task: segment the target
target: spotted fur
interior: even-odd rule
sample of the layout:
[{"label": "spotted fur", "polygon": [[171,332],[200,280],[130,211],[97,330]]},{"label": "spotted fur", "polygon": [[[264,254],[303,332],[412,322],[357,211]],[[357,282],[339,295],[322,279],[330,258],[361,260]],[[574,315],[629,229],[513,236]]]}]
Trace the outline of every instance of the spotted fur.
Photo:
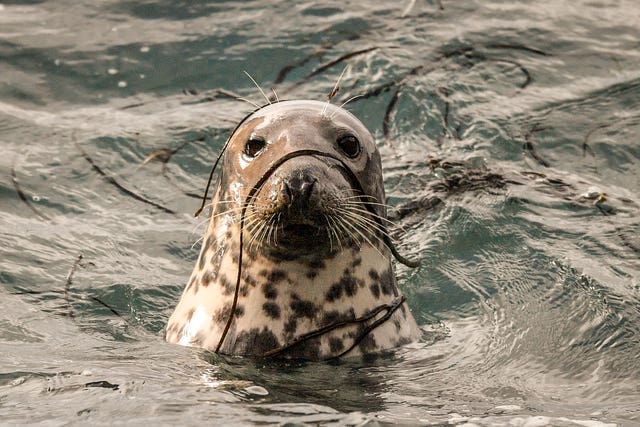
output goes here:
[{"label": "spotted fur", "polygon": [[[366,216],[364,231],[351,234],[349,227],[336,228],[324,235],[320,220],[308,220],[319,208],[321,214],[340,210],[344,200],[358,198],[362,190],[369,199],[384,201],[379,154],[368,131],[349,112],[332,106],[325,112],[325,104],[308,101],[289,101],[272,108],[268,107],[248,118],[234,133],[227,150],[213,203],[214,209],[196,265],[179,302],[167,325],[166,338],[168,342],[217,350],[225,354],[259,356],[276,352],[278,356],[319,360],[345,355],[371,354],[416,340],[419,330],[405,302],[380,325],[371,329],[387,312],[383,310],[371,316],[380,307],[397,303],[399,294],[394,274],[391,254],[381,238],[381,229],[370,226],[375,216],[385,216],[382,204],[373,204],[371,216],[363,207],[358,215]],[[297,177],[302,172],[312,174],[316,182],[304,212],[292,214],[311,222],[320,232],[307,242],[285,229],[288,220],[265,231],[264,225],[274,219],[263,219],[259,214],[279,209],[287,216],[296,207],[281,201],[282,182],[289,176]],[[363,145],[363,155],[355,159],[339,158],[332,129],[347,129],[357,135]],[[309,148],[331,152],[337,160],[307,156],[289,160],[277,168],[252,198],[251,189],[279,156]],[[268,143],[260,157],[250,158],[242,154],[244,143],[260,134]],[[362,323],[353,320],[372,316]],[[362,188],[356,192],[354,178]],[[316,335],[306,336],[314,331],[325,331]],[[243,218],[243,206],[249,213]],[[244,246],[240,249],[241,232]],[[247,216],[250,220],[240,228]]]}]

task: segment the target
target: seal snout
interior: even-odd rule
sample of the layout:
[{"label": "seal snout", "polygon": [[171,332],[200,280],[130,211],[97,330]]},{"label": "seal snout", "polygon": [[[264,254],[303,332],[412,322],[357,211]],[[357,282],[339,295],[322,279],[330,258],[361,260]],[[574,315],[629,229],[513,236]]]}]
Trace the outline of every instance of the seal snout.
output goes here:
[{"label": "seal snout", "polygon": [[280,191],[283,203],[290,208],[302,210],[306,207],[308,207],[314,187],[318,179],[305,171],[298,171],[297,173],[285,177],[282,181]]}]

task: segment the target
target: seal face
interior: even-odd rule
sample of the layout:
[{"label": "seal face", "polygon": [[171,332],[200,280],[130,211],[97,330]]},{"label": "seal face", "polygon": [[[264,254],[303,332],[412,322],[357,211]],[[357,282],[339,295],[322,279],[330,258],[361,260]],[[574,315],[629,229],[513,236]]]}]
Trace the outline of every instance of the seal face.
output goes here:
[{"label": "seal face", "polygon": [[167,325],[166,341],[204,348],[231,355],[272,356],[320,360],[349,355],[367,354],[407,343],[419,337],[419,329],[397,288],[390,251],[385,242],[386,213],[380,156],[370,132],[355,116],[341,108],[319,101],[282,101],[259,109],[242,121],[228,141],[214,198],[212,214],[197,263],[178,304]]}]

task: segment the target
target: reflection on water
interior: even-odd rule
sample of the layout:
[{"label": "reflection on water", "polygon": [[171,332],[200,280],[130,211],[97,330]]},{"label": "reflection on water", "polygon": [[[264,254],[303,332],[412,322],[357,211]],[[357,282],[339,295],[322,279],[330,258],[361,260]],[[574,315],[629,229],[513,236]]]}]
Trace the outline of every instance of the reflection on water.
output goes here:
[{"label": "reflection on water", "polygon": [[[362,4],[358,2],[212,2],[189,6],[172,2],[104,2],[99,5],[41,1],[0,4],[0,139],[5,155],[0,158],[1,289],[0,344],[0,408],[6,422],[155,423],[286,423],[353,424],[380,423],[510,425],[633,425],[639,422],[640,352],[640,220],[640,73],[639,37],[640,9],[633,1],[594,3],[417,2]],[[247,70],[266,89],[274,88],[280,98],[324,99],[347,64],[339,98],[376,134],[383,157],[387,192],[398,228],[393,233],[403,253],[423,260],[419,269],[399,268],[400,284],[425,331],[423,340],[368,364],[348,360],[331,364],[269,362],[227,358],[163,343],[162,330],[192,268],[205,222],[192,218],[212,162],[235,123],[254,107],[234,97],[264,102],[242,71]]]}]

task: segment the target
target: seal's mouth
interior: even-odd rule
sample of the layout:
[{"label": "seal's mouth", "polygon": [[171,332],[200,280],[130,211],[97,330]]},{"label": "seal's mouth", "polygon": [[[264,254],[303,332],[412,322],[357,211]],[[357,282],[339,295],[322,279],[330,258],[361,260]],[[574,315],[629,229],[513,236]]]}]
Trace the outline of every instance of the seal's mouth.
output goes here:
[{"label": "seal's mouth", "polygon": [[292,252],[299,251],[303,251],[307,248],[311,247],[317,250],[319,246],[322,246],[327,237],[326,234],[326,224],[318,218],[286,218],[278,225],[277,238],[273,245]]},{"label": "seal's mouth", "polygon": [[308,211],[304,213],[298,212],[294,213],[283,209],[267,216],[262,222],[263,226],[251,227],[246,231],[254,237],[247,240],[251,242],[249,250],[255,249],[269,256],[280,259],[313,258],[321,258],[326,256],[336,249],[337,242],[332,242],[328,232],[327,220],[319,212]]},{"label": "seal's mouth", "polygon": [[302,236],[300,237],[308,236],[312,236],[318,234],[319,230],[317,226],[311,225],[307,223],[294,223],[290,224],[287,224],[282,227],[282,231],[285,236]]}]

